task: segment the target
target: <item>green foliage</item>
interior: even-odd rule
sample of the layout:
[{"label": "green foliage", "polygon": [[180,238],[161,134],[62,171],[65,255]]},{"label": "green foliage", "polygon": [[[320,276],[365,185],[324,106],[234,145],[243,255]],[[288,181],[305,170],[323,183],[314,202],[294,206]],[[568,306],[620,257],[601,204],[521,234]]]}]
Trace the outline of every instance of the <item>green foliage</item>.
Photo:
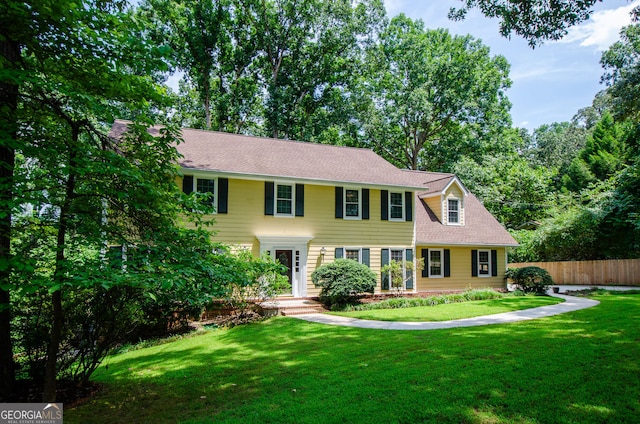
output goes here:
[{"label": "green foliage", "polygon": [[498,292],[490,288],[484,289],[473,289],[467,290],[461,293],[446,294],[424,297],[395,297],[383,300],[379,302],[365,303],[354,305],[347,305],[340,310],[345,311],[361,311],[383,309],[389,309],[413,307],[424,306],[433,306],[441,304],[457,303],[469,301],[479,300],[496,299],[504,297],[504,293]]},{"label": "green foliage", "polygon": [[469,190],[481,200],[486,208],[504,225],[510,228],[514,228],[531,221],[540,220],[548,216],[549,207],[554,197],[551,188],[551,184],[553,173],[546,167],[541,166],[535,167],[529,166],[526,160],[514,154],[501,154],[497,155],[488,155],[474,158],[466,157],[460,160],[454,167],[455,172],[465,184]]},{"label": "green foliage", "polygon": [[532,48],[537,46],[546,40],[557,40],[566,35],[569,27],[580,23],[588,19],[597,0],[584,0],[580,1],[568,0],[560,0],[551,2],[544,0],[536,0],[523,2],[516,0],[462,0],[464,7],[450,9],[449,18],[455,20],[463,20],[470,9],[477,8],[487,17],[500,19],[500,33],[503,37],[510,38],[512,33],[522,36]]},{"label": "green foliage", "polygon": [[284,266],[276,262],[266,254],[261,257],[255,257],[250,251],[242,249],[236,253],[227,253],[223,255],[214,255],[218,269],[217,275],[224,273],[223,287],[224,293],[221,298],[225,300],[228,306],[242,314],[255,304],[269,300],[282,293],[290,286],[287,276],[283,274],[286,270]]},{"label": "green foliage", "polygon": [[512,280],[516,287],[526,293],[530,293],[545,294],[549,287],[554,283],[549,273],[540,267],[532,266],[527,267],[517,268],[507,268],[506,277]]},{"label": "green foliage", "polygon": [[424,267],[424,259],[418,257],[416,261],[401,261],[391,260],[389,264],[384,265],[381,269],[381,273],[390,275],[390,289],[398,295],[401,295],[404,291],[407,281],[413,278],[414,266],[416,274],[417,273],[421,272]]},{"label": "green foliage", "polygon": [[503,92],[510,86],[507,61],[501,56],[491,57],[488,47],[469,36],[453,36],[445,30],[426,30],[423,22],[400,15],[392,19],[379,37],[379,41],[368,50],[366,70],[361,87],[364,103],[360,117],[365,132],[364,143],[398,166],[413,169],[443,171],[465,153],[477,151],[479,143],[484,148],[509,124],[508,103]]},{"label": "green foliage", "polygon": [[331,307],[334,305],[342,305],[355,302],[363,293],[373,293],[376,285],[376,275],[368,266],[349,259],[337,259],[333,263],[325,264],[319,267],[312,273],[311,277],[314,284],[322,288],[320,295],[320,301]]},{"label": "green foliage", "polygon": [[[609,91],[613,100],[614,110],[617,116],[627,118],[637,123],[640,119],[640,25],[637,22],[622,29],[620,41],[616,42],[602,55],[601,63],[605,70],[602,80],[610,86]],[[636,18],[639,13],[636,9]]]}]

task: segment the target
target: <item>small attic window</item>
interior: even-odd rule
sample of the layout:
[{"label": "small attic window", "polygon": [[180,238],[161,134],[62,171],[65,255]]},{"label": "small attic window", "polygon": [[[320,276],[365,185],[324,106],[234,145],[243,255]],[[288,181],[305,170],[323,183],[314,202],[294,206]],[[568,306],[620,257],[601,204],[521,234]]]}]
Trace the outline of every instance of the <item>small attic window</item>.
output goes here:
[{"label": "small attic window", "polygon": [[447,223],[450,225],[460,225],[460,203],[459,199],[448,199],[447,205],[448,205],[447,217],[448,219]]}]

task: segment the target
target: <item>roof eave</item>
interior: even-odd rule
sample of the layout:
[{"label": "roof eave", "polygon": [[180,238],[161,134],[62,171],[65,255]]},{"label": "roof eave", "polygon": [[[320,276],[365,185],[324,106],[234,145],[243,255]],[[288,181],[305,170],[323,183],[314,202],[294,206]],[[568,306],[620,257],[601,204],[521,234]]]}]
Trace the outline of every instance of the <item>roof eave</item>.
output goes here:
[{"label": "roof eave", "polygon": [[425,186],[417,186],[409,185],[371,182],[348,180],[340,180],[320,179],[295,177],[279,175],[259,174],[252,174],[221,170],[196,168],[192,168],[181,166],[182,171],[188,171],[211,175],[220,175],[233,176],[234,178],[247,180],[258,181],[270,180],[287,181],[309,184],[329,186],[342,185],[356,185],[364,187],[377,188],[391,188],[411,191],[424,190]]}]

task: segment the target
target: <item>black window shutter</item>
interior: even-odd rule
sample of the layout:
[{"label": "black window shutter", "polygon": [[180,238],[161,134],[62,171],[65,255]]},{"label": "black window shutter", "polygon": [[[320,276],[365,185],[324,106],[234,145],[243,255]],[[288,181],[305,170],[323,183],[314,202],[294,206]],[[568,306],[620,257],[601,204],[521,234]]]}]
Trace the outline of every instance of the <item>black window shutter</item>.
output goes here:
[{"label": "black window shutter", "polygon": [[224,214],[228,213],[228,178],[218,178],[218,202],[217,213]]},{"label": "black window shutter", "polygon": [[266,181],[265,184],[265,215],[274,215],[274,182],[270,182]]},{"label": "black window shutter", "polygon": [[370,198],[369,193],[369,189],[362,189],[362,219],[367,221],[370,217],[369,206],[370,203],[369,198]]},{"label": "black window shutter", "polygon": [[491,250],[491,272],[494,277],[498,275],[497,253],[497,250]]},{"label": "black window shutter", "polygon": [[421,257],[423,258],[423,262],[422,277],[424,277],[428,278],[429,276],[429,250],[427,249],[421,249]]},{"label": "black window shutter", "polygon": [[344,258],[344,248],[335,248],[335,256],[334,254],[335,259],[339,259]]},{"label": "black window shutter", "polygon": [[343,218],[343,187],[335,187],[335,218]]},{"label": "black window shutter", "polygon": [[[406,269],[407,277],[408,277],[405,284],[406,288],[407,289],[411,289],[411,291],[414,287],[413,268],[408,268]],[[406,261],[413,261],[413,250],[408,248],[405,252],[405,257]]]},{"label": "black window shutter", "polygon": [[472,277],[477,277],[478,275],[478,259],[477,250],[473,250],[471,251],[472,269]]},{"label": "black window shutter", "polygon": [[388,190],[381,190],[381,220],[388,220],[388,199],[389,195]]},{"label": "black window shutter", "polygon": [[[381,268],[389,264],[390,253],[389,249],[382,249],[381,254]],[[389,278],[390,277],[388,272],[386,273],[382,273],[381,280],[382,285],[381,289],[384,290],[389,290],[390,285]]]},{"label": "black window shutter", "polygon": [[368,248],[363,248],[362,251],[362,263],[368,266],[370,266],[370,249]]},{"label": "black window shutter", "polygon": [[183,188],[182,188],[184,193],[189,194],[193,192],[193,189],[194,177],[190,175],[185,175],[183,178]]},{"label": "black window shutter", "polygon": [[296,192],[296,197],[295,216],[298,216],[303,217],[304,215],[304,184],[296,184],[295,188]]},{"label": "black window shutter", "polygon": [[450,268],[450,249],[444,249],[444,277],[450,277],[451,273]]},{"label": "black window shutter", "polygon": [[413,219],[412,213],[413,211],[413,193],[411,192],[405,192],[405,217],[406,221],[412,221]]}]

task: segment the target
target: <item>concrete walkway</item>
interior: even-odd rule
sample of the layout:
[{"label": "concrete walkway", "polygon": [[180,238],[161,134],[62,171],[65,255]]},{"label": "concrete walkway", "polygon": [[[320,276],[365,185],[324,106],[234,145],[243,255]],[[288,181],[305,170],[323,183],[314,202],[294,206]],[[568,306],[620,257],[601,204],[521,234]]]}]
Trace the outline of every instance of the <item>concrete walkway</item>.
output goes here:
[{"label": "concrete walkway", "polygon": [[397,322],[366,320],[317,313],[297,316],[295,318],[312,322],[332,325],[374,329],[395,330],[429,330],[501,324],[535,319],[546,317],[596,306],[599,302],[591,299],[548,293],[553,296],[564,299],[563,303],[524,310],[456,320],[437,322]]}]

